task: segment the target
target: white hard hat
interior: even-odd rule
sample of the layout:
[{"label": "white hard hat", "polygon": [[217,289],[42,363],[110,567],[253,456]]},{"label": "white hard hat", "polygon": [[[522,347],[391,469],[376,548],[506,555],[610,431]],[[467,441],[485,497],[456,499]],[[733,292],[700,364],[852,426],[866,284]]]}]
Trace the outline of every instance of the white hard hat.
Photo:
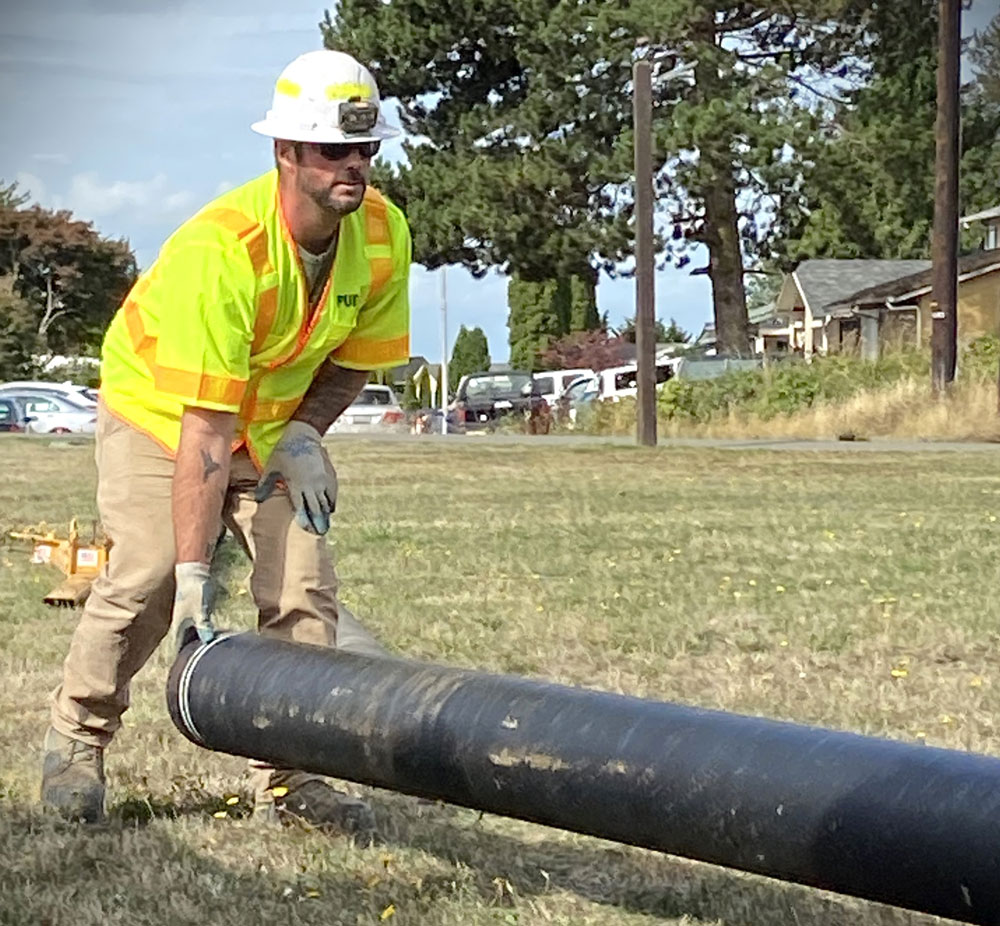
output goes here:
[{"label": "white hard hat", "polygon": [[333,143],[377,141],[397,136],[400,132],[386,123],[381,113],[379,91],[370,71],[348,54],[330,50],[319,50],[300,55],[284,69],[276,82],[272,106],[264,119],[250,125],[253,131],[274,138],[308,142]]}]

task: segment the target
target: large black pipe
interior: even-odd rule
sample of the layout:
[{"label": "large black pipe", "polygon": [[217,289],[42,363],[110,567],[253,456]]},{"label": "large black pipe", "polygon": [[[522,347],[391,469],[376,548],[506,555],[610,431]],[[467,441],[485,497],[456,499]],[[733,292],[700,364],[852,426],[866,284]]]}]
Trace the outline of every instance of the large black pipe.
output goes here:
[{"label": "large black pipe", "polygon": [[167,692],[171,716],[187,738],[205,747],[528,820],[973,923],[1000,924],[1000,759],[521,679],[280,642],[246,633],[184,648],[173,667]]}]

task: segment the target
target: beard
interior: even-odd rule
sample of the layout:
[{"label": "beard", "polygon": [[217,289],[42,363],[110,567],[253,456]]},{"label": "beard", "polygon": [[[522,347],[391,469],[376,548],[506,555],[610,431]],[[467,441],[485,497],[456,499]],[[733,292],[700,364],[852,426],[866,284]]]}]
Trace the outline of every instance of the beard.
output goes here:
[{"label": "beard", "polygon": [[339,219],[355,211],[361,206],[366,188],[365,178],[359,172],[351,171],[338,180],[342,183],[349,183],[353,186],[342,186],[338,184],[332,184],[328,181],[315,185],[304,184],[301,191],[321,210],[334,216]]}]

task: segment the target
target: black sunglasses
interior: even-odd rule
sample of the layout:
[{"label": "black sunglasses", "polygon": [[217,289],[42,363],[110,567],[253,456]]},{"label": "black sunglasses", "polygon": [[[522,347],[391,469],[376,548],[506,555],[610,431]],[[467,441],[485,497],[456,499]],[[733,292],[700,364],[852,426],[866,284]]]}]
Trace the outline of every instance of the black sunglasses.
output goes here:
[{"label": "black sunglasses", "polygon": [[381,141],[377,141],[338,143],[315,143],[316,147],[323,158],[330,161],[338,161],[348,156],[354,150],[364,158],[370,159],[376,156],[380,149]]}]

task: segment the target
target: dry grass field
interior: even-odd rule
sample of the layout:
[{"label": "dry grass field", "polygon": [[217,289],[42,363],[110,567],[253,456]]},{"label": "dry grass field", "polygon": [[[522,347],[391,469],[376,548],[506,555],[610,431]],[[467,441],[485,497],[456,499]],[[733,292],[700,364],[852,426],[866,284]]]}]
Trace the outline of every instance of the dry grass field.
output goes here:
[{"label": "dry grass field", "polygon": [[[344,599],[393,650],[408,656],[1000,755],[1000,603],[995,582],[1000,554],[1000,459],[991,454],[784,453],[439,442],[364,443],[341,440],[331,446],[341,476],[340,505],[330,539],[337,551]],[[37,803],[40,738],[75,616],[39,601],[56,576],[11,541],[0,541],[0,919],[2,926],[362,924],[628,926],[818,926],[929,925],[933,919],[601,841],[382,792],[370,792],[385,840],[365,850],[311,831],[263,829],[247,817],[247,781],[242,760],[198,750],[171,727],[162,693],[170,654],[164,647],[136,680],[124,728],[109,753],[111,823],[96,832],[54,820]],[[0,441],[0,535],[28,524],[94,517],[92,446],[13,438]],[[242,584],[247,565],[232,551],[220,624],[247,627],[254,617]]]}]

